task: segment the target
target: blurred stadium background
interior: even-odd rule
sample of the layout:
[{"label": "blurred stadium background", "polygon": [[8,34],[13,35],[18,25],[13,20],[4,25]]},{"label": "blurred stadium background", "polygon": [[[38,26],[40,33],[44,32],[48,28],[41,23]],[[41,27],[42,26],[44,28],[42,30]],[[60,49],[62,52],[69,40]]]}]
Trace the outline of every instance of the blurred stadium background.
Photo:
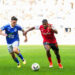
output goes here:
[{"label": "blurred stadium background", "polygon": [[[60,44],[67,45],[71,45],[75,44],[75,0],[0,0],[0,27],[11,22],[10,21],[11,16],[16,16],[19,20],[18,19],[18,24],[19,24],[24,27],[25,30],[30,27],[37,25],[41,25],[42,23],[41,24],[42,19],[47,19],[50,21],[48,22],[54,24],[54,25],[58,31],[60,33],[57,35],[56,36],[59,46]],[[42,38],[40,34],[40,31],[35,30],[33,31],[28,33],[29,37],[28,35],[28,42],[26,43],[24,43],[24,35],[23,37],[21,32],[20,31],[20,36],[21,42],[20,40],[21,45],[25,45],[23,44],[28,45],[33,44],[33,45],[37,44],[38,45],[40,44],[41,46],[42,42]],[[0,45],[6,45],[5,37],[1,36],[0,37]]]}]

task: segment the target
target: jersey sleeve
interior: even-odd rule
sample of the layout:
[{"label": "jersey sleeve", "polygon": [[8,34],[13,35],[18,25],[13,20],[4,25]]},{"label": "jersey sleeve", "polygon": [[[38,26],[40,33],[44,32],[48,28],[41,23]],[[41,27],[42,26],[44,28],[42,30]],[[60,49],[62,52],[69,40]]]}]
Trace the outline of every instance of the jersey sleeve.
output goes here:
[{"label": "jersey sleeve", "polygon": [[40,29],[40,26],[35,26],[35,29],[38,30]]},{"label": "jersey sleeve", "polygon": [[7,26],[6,24],[5,26],[4,26],[0,28],[2,31],[5,30],[6,30]]},{"label": "jersey sleeve", "polygon": [[18,30],[22,31],[23,29],[24,28],[18,25],[17,26]]}]

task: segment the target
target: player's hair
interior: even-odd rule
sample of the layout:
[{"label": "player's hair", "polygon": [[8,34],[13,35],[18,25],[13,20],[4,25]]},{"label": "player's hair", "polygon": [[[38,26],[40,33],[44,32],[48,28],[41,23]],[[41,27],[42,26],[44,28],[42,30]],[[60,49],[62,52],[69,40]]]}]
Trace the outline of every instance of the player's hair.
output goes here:
[{"label": "player's hair", "polygon": [[18,20],[14,15],[13,17],[12,15],[11,20],[16,20],[17,21]]},{"label": "player's hair", "polygon": [[43,19],[42,22],[43,23],[47,23],[48,22],[47,19]]}]

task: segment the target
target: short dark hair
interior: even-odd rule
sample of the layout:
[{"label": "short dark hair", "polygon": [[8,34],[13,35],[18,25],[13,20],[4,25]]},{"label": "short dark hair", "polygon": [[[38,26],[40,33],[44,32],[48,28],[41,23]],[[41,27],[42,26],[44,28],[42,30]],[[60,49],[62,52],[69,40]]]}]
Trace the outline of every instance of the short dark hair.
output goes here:
[{"label": "short dark hair", "polygon": [[48,22],[47,19],[43,19],[42,22],[43,23],[47,23]]},{"label": "short dark hair", "polygon": [[14,15],[13,17],[12,15],[11,20],[16,20],[17,21],[18,20]]}]

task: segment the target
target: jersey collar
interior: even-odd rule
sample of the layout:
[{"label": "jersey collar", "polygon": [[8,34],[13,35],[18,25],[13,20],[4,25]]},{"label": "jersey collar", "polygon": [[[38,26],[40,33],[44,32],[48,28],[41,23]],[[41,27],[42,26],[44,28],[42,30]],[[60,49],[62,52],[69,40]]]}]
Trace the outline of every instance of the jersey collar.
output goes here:
[{"label": "jersey collar", "polygon": [[13,27],[12,27],[11,23],[10,26],[11,28],[15,28]]}]

